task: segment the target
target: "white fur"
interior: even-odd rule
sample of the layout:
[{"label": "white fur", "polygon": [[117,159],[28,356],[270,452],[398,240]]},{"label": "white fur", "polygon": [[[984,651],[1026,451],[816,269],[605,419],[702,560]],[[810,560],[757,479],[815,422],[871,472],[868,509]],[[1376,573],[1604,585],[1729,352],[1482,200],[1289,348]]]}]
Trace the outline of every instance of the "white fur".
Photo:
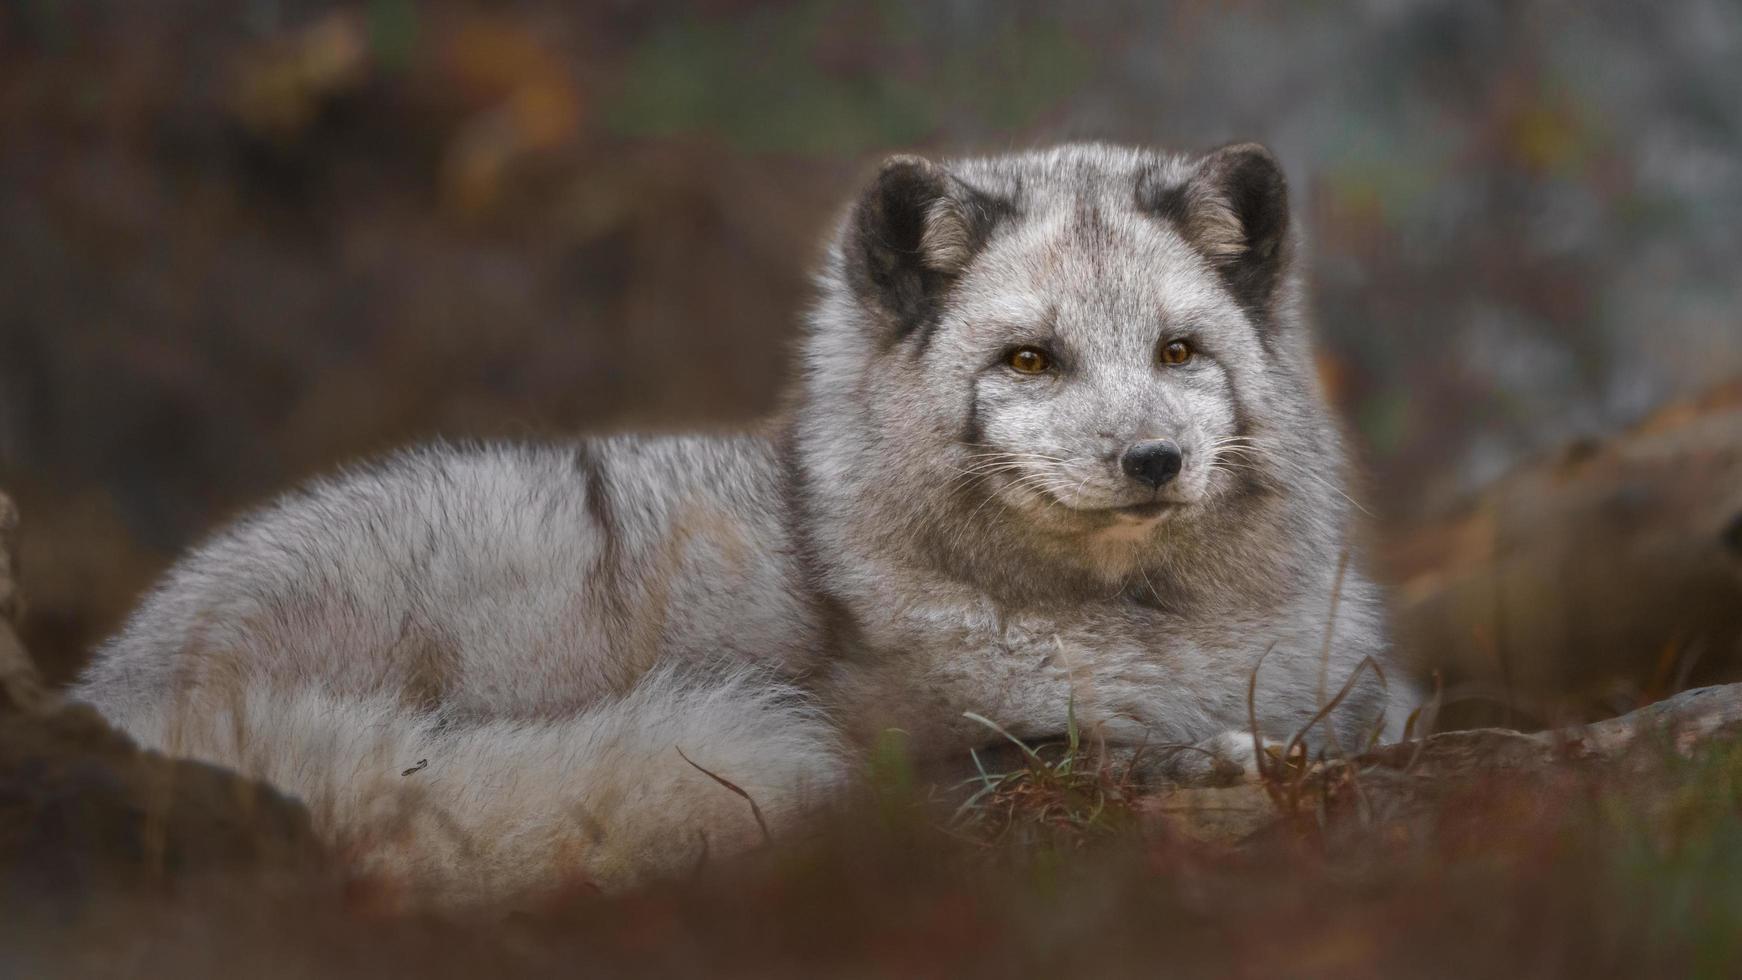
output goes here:
[{"label": "white fur", "polygon": [[387,694],[339,696],[316,687],[242,683],[226,691],[207,690],[179,703],[141,705],[114,720],[148,747],[249,772],[304,800],[320,832],[359,874],[432,898],[459,901],[576,883],[612,890],[655,876],[687,873],[712,854],[731,854],[761,843],[763,832],[749,802],[696,767],[732,782],[756,802],[771,834],[787,833],[835,790],[843,772],[834,731],[799,693],[754,670],[690,673],[667,668],[643,678],[629,693],[562,720],[450,723],[440,714],[409,709]]}]

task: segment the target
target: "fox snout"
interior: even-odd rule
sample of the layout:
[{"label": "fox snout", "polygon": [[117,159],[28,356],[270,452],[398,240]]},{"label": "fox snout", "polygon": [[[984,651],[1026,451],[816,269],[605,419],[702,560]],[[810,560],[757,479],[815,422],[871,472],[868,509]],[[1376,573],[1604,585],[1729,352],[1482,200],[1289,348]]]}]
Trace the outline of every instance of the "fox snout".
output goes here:
[{"label": "fox snout", "polygon": [[1181,471],[1183,464],[1183,453],[1179,446],[1170,439],[1140,441],[1127,447],[1120,458],[1121,469],[1128,476],[1156,490],[1173,480]]}]

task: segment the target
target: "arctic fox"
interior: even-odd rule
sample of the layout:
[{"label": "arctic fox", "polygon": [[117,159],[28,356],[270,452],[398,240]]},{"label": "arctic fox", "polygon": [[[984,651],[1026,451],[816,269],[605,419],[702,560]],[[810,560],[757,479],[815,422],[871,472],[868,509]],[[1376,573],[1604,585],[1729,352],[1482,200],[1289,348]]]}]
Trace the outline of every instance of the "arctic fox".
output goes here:
[{"label": "arctic fox", "polygon": [[1198,746],[1171,759],[1252,758],[1249,705],[1265,738],[1292,736],[1353,677],[1348,695],[1307,733],[1313,744],[1348,750],[1399,732],[1412,701],[1405,678],[1377,669],[1387,653],[1377,592],[1350,555],[1345,453],[1315,377],[1282,172],[1268,151],[1248,143],[1193,157],[1097,144],[938,164],[911,156],[890,159],[845,213],[826,257],[790,410],[758,432],[724,438],[604,438],[543,447],[423,448],[313,484],[249,516],[185,557],[98,655],[74,691],[147,745],[236,767],[303,797],[323,832],[360,870],[462,898],[575,881],[616,889],[790,829],[849,783],[859,751],[892,727],[921,758],[946,759],[996,738],[969,711],[1024,739],[1057,735],[1074,721],[1114,746]]}]

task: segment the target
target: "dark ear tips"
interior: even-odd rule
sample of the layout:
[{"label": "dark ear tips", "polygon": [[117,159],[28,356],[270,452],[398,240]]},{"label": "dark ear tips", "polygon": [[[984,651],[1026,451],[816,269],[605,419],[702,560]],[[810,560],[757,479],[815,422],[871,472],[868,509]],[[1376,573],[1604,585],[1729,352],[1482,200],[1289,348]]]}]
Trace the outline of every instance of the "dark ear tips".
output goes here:
[{"label": "dark ear tips", "polygon": [[1264,145],[1256,142],[1243,142],[1225,145],[1207,153],[1202,160],[1202,165],[1208,167],[1234,168],[1239,167],[1271,172],[1280,181],[1282,176],[1281,165],[1271,151]]},{"label": "dark ear tips", "polygon": [[1288,205],[1286,181],[1281,165],[1267,148],[1258,143],[1242,143],[1224,147],[1209,154],[1203,162],[1203,172],[1218,184],[1245,231],[1245,247],[1256,258],[1272,258],[1283,242],[1288,227]]},{"label": "dark ear tips", "polygon": [[924,205],[945,192],[943,175],[936,165],[920,157],[903,155],[888,158],[881,167],[869,191],[858,204],[856,218],[861,232],[881,236],[888,245],[914,251],[918,249],[923,230]]},{"label": "dark ear tips", "polygon": [[939,272],[956,272],[965,266],[972,250],[968,216],[958,196],[954,180],[941,167],[919,156],[899,155],[885,160],[863,205],[860,217],[862,230],[879,235],[888,246],[917,256],[922,266]]},{"label": "dark ear tips", "polygon": [[892,182],[897,185],[910,185],[921,184],[932,187],[940,187],[945,177],[944,170],[929,159],[914,154],[894,154],[885,158],[879,168],[877,182],[880,186]]},{"label": "dark ear tips", "polygon": [[984,209],[976,206],[976,195],[937,164],[918,156],[902,155],[888,158],[854,207],[846,253],[848,279],[862,300],[891,320],[897,339],[933,316],[941,296],[984,240]]},{"label": "dark ear tips", "polygon": [[1187,177],[1168,182],[1165,171],[1150,172],[1138,180],[1138,207],[1174,224],[1182,236],[1217,267],[1230,287],[1245,301],[1261,306],[1267,304],[1287,258],[1289,211],[1286,182],[1280,163],[1266,147],[1256,143],[1239,143],[1216,149],[1191,165]]}]

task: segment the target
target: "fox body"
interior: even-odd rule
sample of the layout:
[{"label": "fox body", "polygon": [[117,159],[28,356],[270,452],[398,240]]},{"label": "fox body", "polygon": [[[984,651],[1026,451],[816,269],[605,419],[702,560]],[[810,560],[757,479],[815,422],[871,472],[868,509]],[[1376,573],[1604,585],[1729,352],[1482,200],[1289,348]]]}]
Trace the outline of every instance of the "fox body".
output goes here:
[{"label": "fox body", "polygon": [[[971,711],[1022,737],[1047,738],[1074,721],[1114,745],[1202,746],[1222,755],[1250,752],[1249,709],[1263,735],[1349,749],[1400,731],[1411,700],[1403,677],[1380,677],[1385,644],[1377,593],[1350,555],[1346,456],[1315,379],[1281,171],[1265,150],[1246,144],[1194,158],[1097,144],[941,164],[894,158],[849,207],[827,254],[789,410],[760,431],[732,437],[602,438],[555,446],[420,449],[310,486],[243,520],[182,560],[99,654],[74,691],[146,744],[235,766],[302,796],[329,837],[366,871],[414,879],[462,896],[559,883],[568,875],[610,888],[676,870],[792,825],[840,792],[867,742],[895,727],[922,758],[948,759],[990,739]],[[1352,677],[1348,695],[1318,724],[1313,716]],[[758,801],[755,814],[721,780]]]}]

